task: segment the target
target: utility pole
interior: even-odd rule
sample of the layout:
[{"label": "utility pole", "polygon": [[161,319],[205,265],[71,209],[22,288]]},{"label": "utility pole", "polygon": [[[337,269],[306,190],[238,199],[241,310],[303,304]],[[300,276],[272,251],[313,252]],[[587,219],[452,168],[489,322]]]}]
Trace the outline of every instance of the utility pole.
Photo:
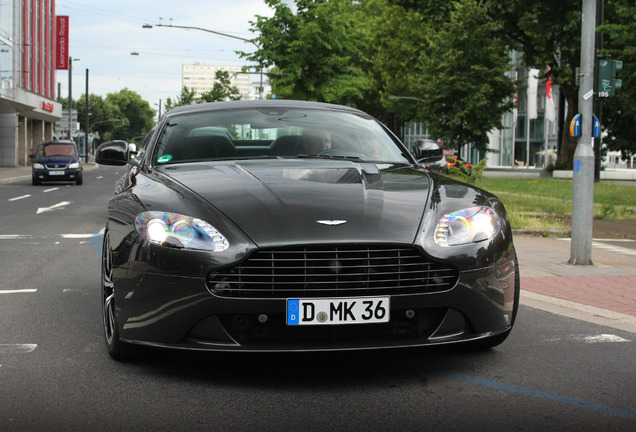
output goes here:
[{"label": "utility pole", "polygon": [[72,141],[72,64],[73,60],[72,57],[69,57],[68,80],[68,105],[67,103],[68,108],[69,124],[68,139]]},{"label": "utility pole", "polygon": [[582,0],[582,16],[580,82],[578,103],[581,116],[581,134],[574,154],[571,253],[569,263],[577,265],[592,265],[591,252],[592,248],[593,214],[594,170],[595,159],[592,143],[594,84],[595,38],[596,14],[596,8],[597,0]]},{"label": "utility pole", "polygon": [[85,133],[84,152],[86,155],[85,162],[88,162],[89,146],[88,142],[89,136],[89,70],[90,69],[86,68],[85,91]]}]

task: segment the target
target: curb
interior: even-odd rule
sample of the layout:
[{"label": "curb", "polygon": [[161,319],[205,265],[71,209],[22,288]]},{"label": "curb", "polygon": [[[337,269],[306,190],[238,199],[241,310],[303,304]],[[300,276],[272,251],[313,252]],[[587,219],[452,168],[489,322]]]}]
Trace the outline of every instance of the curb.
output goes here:
[{"label": "curb", "polygon": [[581,320],[631,333],[636,335],[636,317],[600,308],[566,300],[559,299],[525,290],[521,288],[520,303],[526,306],[575,319]]}]

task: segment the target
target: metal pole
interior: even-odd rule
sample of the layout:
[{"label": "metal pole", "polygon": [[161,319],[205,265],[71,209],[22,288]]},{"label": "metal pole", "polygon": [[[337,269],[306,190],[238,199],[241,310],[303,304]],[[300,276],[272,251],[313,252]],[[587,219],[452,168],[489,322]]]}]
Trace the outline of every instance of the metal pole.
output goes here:
[{"label": "metal pole", "polygon": [[69,124],[68,139],[72,141],[72,61],[72,57],[69,57],[68,80],[68,105],[67,103],[68,108]]},{"label": "metal pole", "polygon": [[578,103],[581,116],[581,132],[574,156],[573,186],[572,223],[571,256],[568,263],[578,265],[592,265],[591,253],[592,247],[593,215],[594,165],[594,152],[592,146],[593,104],[596,11],[597,0],[583,0],[582,15],[581,50],[581,72]]},{"label": "metal pole", "polygon": [[89,81],[89,70],[87,67],[86,72],[85,97],[85,132],[84,153],[86,154],[85,161],[88,161],[89,146],[88,142],[89,136]]}]

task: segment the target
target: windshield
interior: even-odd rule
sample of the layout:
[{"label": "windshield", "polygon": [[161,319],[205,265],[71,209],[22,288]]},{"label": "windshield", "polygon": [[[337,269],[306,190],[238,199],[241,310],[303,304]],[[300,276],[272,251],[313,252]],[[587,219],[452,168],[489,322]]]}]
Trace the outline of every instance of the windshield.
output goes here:
[{"label": "windshield", "polygon": [[154,163],[167,164],[196,161],[259,158],[335,158],[378,163],[409,164],[408,157],[377,121],[373,118],[352,113],[334,111],[303,109],[248,109],[191,113],[173,117],[166,126],[153,155]]},{"label": "windshield", "polygon": [[76,153],[75,148],[72,144],[54,143],[48,144],[41,145],[39,151],[39,155],[48,156],[75,156]]}]

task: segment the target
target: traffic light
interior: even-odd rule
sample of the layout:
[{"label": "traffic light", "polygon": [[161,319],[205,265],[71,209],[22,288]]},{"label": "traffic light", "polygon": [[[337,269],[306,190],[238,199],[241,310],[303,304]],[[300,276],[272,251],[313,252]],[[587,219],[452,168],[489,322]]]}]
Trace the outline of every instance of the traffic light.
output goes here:
[{"label": "traffic light", "polygon": [[622,80],[616,78],[617,74],[623,69],[623,62],[618,60],[613,60],[609,57],[599,57],[597,71],[598,69],[597,80],[597,96],[600,98],[605,98],[614,96],[622,87]]}]

